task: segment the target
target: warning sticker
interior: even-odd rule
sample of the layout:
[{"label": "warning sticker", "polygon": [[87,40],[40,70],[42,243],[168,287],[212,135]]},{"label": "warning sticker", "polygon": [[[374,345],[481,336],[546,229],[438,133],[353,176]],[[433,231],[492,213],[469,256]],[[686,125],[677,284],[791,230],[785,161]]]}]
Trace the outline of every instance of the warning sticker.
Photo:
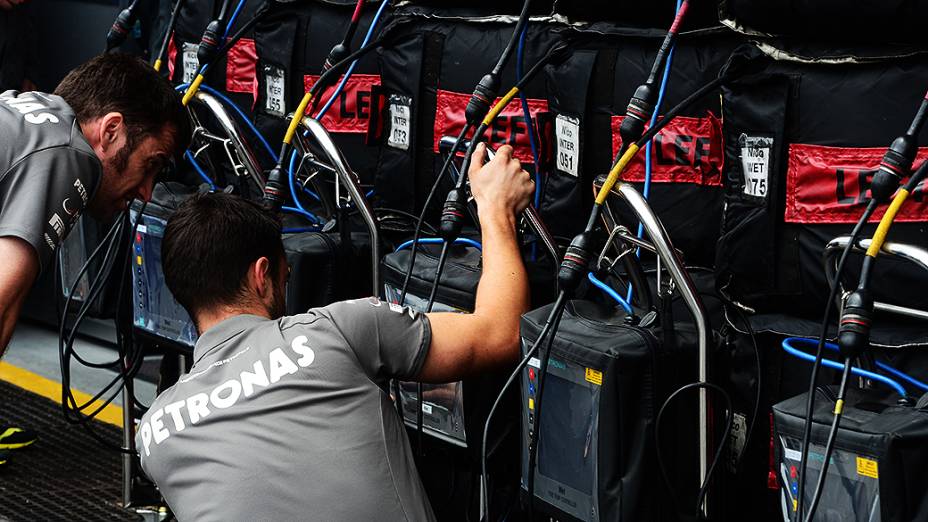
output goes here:
[{"label": "warning sticker", "polygon": [[596,385],[601,386],[603,381],[603,375],[600,371],[590,368],[586,368],[585,375],[586,381],[587,381]]},{"label": "warning sticker", "polygon": [[556,164],[557,170],[578,178],[579,147],[580,131],[579,119],[560,114],[558,114],[555,120],[556,152]]},{"label": "warning sticker", "polygon": [[858,456],[856,459],[857,471],[858,475],[864,476],[876,479],[879,478],[878,471],[878,461]]},{"label": "warning sticker", "polygon": [[752,136],[742,134],[739,138],[739,143],[741,150],[741,160],[744,179],[743,193],[750,196],[766,198],[769,180],[770,162],[773,145],[773,138]]}]

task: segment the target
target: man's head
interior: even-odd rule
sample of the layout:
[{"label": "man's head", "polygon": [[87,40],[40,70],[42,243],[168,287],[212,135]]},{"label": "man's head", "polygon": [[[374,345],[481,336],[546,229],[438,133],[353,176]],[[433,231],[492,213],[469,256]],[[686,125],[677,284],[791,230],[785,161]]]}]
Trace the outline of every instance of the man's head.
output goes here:
[{"label": "man's head", "polygon": [[176,93],[169,82],[156,73],[152,67],[139,59],[125,54],[103,54],[69,72],[53,93],[62,97],[75,112],[83,133],[103,165],[103,179],[89,207],[91,214],[100,217],[107,217],[125,208],[133,198],[149,200],[156,175],[187,145],[191,134],[189,118]]},{"label": "man's head", "polygon": [[284,294],[288,271],[281,235],[281,223],[255,203],[230,194],[215,193],[194,196],[182,204],[168,221],[162,244],[162,262],[166,283],[177,300],[188,312],[200,329],[228,316],[247,313],[277,318],[285,314]]}]

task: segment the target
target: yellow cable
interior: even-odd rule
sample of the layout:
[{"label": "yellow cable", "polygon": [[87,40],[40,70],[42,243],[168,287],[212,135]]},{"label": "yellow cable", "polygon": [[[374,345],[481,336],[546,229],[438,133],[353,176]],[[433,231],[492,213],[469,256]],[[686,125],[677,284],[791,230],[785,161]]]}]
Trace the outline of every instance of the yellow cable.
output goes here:
[{"label": "yellow cable", "polygon": [[481,123],[485,126],[489,126],[498,116],[502,111],[512,100],[519,92],[519,87],[513,87],[496,105],[495,104]]},{"label": "yellow cable", "polygon": [[204,76],[202,74],[198,74],[194,80],[188,88],[182,100],[182,104],[186,107],[196,93],[204,80]]},{"label": "yellow cable", "polygon": [[162,61],[159,57],[154,63],[154,69],[156,72],[160,72],[161,67],[162,63]]},{"label": "yellow cable", "polygon": [[841,415],[843,412],[844,400],[839,398],[836,402],[834,410],[834,414],[837,415]]},{"label": "yellow cable", "polygon": [[306,92],[296,110],[287,130],[283,141],[288,145],[292,142],[292,140],[310,102],[312,97],[311,92]]},{"label": "yellow cable", "polygon": [[599,193],[596,198],[596,204],[600,205],[604,204],[612,188],[618,180],[620,175],[640,148],[634,143],[632,143],[609,174]]},{"label": "yellow cable", "polygon": [[893,221],[907,197],[910,193],[905,188],[901,188],[897,193],[886,212],[880,221],[877,229],[872,238],[871,244],[866,253],[868,257],[876,258],[883,245]]}]

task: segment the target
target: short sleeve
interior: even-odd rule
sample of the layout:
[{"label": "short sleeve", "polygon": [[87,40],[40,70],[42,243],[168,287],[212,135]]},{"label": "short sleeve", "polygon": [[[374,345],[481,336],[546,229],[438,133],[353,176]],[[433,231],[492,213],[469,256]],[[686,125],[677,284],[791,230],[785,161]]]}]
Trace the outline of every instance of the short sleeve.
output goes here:
[{"label": "short sleeve", "polygon": [[416,376],[420,372],[431,342],[430,324],[427,317],[408,308],[385,302],[374,297],[336,303],[321,309],[321,313],[328,318],[341,333],[371,379],[377,381],[392,378],[408,379]]},{"label": "short sleeve", "polygon": [[36,252],[42,272],[53,265],[53,255],[56,248],[69,232],[87,205],[100,171],[99,161],[86,153],[69,147],[53,147],[34,152],[16,164],[0,178],[0,237],[18,237],[32,245]]}]

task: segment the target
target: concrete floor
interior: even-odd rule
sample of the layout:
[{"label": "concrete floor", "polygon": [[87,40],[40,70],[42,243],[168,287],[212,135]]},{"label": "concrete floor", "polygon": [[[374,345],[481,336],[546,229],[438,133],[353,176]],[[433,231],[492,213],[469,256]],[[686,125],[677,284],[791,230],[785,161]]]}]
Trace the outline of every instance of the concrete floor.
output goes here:
[{"label": "concrete floor", "polygon": [[[51,380],[61,383],[61,372],[59,358],[58,333],[49,328],[35,324],[21,321],[17,326],[12,339],[4,356],[3,361]],[[93,396],[115,377],[116,373],[106,369],[94,369],[85,367],[74,361],[71,367],[71,388]],[[87,338],[76,340],[74,347],[75,351],[88,361],[97,363],[112,360],[117,356],[114,346]],[[155,397],[156,385],[141,379],[135,379],[136,396],[144,403],[149,403]],[[121,406],[123,401],[120,395],[114,403]]]}]

